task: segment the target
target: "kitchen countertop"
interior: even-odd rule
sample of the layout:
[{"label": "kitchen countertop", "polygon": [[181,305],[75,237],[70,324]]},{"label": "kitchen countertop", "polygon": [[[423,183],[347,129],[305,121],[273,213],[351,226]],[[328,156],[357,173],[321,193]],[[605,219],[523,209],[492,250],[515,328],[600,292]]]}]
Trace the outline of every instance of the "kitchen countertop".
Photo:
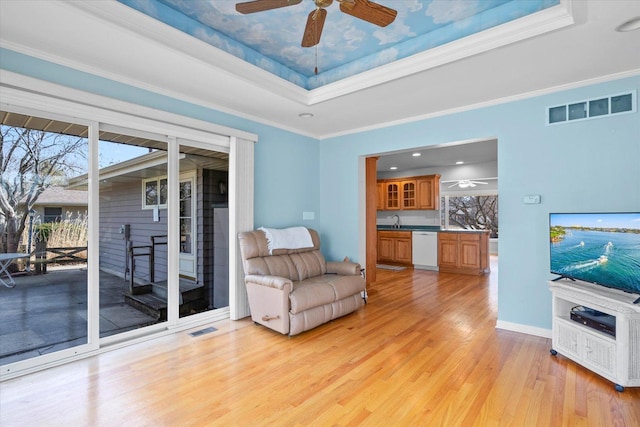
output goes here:
[{"label": "kitchen countertop", "polygon": [[396,228],[390,225],[377,225],[377,231],[405,231],[409,232],[416,231],[433,231],[437,232],[458,233],[487,233],[487,230],[475,230],[453,229],[443,229],[439,226],[433,226],[411,225],[403,225],[399,228]]},{"label": "kitchen countertop", "polygon": [[441,231],[441,226],[431,226],[409,225],[403,225],[399,228],[396,228],[390,225],[377,225],[377,230],[382,231]]}]

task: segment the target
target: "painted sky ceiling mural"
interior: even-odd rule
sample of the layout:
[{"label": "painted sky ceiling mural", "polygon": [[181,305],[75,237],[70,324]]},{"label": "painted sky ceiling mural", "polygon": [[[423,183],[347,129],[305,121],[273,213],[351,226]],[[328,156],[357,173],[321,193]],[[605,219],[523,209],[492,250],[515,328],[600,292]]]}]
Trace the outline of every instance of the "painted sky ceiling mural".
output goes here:
[{"label": "painted sky ceiling mural", "polygon": [[466,37],[559,4],[560,0],[378,0],[377,2],[397,11],[397,18],[386,27],[380,27],[341,12],[339,3],[335,1],[326,8],[327,14],[320,42],[316,47],[305,48],[300,45],[309,13],[315,9],[314,0],[304,0],[296,5],[250,14],[241,14],[235,10],[235,0],[117,0],[122,3],[196,38],[308,90],[320,87],[363,72]]}]

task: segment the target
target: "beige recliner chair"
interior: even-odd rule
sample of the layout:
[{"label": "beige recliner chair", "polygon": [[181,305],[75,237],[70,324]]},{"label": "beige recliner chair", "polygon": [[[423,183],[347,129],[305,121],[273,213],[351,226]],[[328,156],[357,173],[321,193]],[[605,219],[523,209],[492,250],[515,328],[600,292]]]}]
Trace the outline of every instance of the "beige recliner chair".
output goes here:
[{"label": "beige recliner chair", "polygon": [[274,249],[270,255],[265,233],[261,230],[239,233],[239,240],[245,275],[245,282],[247,290],[252,320],[283,334],[295,335],[357,310],[364,305],[365,279],[361,276],[360,265],[352,262],[326,262],[320,250],[320,239],[316,230],[308,229],[314,246],[302,249]]}]

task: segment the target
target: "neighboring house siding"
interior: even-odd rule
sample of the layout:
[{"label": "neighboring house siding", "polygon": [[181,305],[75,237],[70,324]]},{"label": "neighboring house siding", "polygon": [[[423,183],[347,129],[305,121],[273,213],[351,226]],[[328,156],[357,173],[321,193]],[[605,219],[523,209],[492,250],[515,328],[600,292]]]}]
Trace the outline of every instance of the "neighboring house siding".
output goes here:
[{"label": "neighboring house siding", "polygon": [[[193,195],[197,198],[196,212],[197,224],[197,245],[195,249],[197,258],[196,281],[204,285],[211,309],[229,305],[229,280],[228,276],[229,224],[226,202],[227,195],[220,195],[220,181],[227,182],[227,172],[204,170],[198,170],[196,176],[196,187]],[[142,208],[142,186],[141,182],[101,186],[100,193],[100,267],[122,276],[131,269],[131,261],[127,259],[126,242],[120,230],[122,225],[130,224],[130,241],[132,246],[146,246],[151,244],[150,236],[167,235],[167,209],[160,209],[160,222],[153,222],[153,210]],[[158,245],[155,252],[155,281],[167,280],[167,245]],[[148,281],[150,277],[148,256],[135,257],[135,278],[141,281]],[[141,249],[137,252],[148,252]]]},{"label": "neighboring house siding", "polygon": [[[130,224],[130,241],[133,246],[151,245],[150,236],[167,234],[167,209],[160,209],[160,222],[153,222],[153,210],[142,210],[142,188],[141,183],[134,184],[128,183],[121,185],[102,186],[100,190],[100,267],[124,275],[126,263],[126,243],[124,235],[120,233],[121,225]],[[167,280],[167,265],[166,244],[156,248],[155,259],[155,280]],[[143,256],[135,258],[135,277],[149,280],[149,268],[148,257]]]},{"label": "neighboring house siding", "polygon": [[49,215],[45,215],[45,210],[53,211],[60,210],[60,215],[59,220],[71,219],[72,220],[81,216],[85,216],[88,212],[88,195],[87,191],[67,189],[63,187],[53,186],[44,190],[37,199],[32,208],[36,213],[36,218],[41,222],[50,222],[54,220]]},{"label": "neighboring house siding", "polygon": [[32,207],[36,212],[36,217],[38,217],[41,222],[48,222],[45,216],[45,208],[61,208],[62,212],[61,216],[63,220],[68,218],[71,219],[75,219],[82,215],[83,216],[87,214],[88,210],[86,205],[70,206],[62,206],[53,202],[48,204],[37,204]]}]

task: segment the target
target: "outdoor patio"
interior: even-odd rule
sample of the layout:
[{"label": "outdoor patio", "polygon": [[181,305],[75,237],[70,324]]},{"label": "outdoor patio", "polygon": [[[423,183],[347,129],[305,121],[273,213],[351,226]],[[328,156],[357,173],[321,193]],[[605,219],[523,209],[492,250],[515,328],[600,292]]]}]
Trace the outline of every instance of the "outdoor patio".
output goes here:
[{"label": "outdoor patio", "polygon": [[[0,287],[0,364],[6,364],[57,351],[85,343],[87,339],[87,268],[67,267],[62,269],[49,268],[47,274],[39,275],[14,275],[15,288]],[[100,336],[105,337],[155,323],[156,319],[124,303],[124,294],[128,288],[127,282],[122,278],[100,271]]]}]

